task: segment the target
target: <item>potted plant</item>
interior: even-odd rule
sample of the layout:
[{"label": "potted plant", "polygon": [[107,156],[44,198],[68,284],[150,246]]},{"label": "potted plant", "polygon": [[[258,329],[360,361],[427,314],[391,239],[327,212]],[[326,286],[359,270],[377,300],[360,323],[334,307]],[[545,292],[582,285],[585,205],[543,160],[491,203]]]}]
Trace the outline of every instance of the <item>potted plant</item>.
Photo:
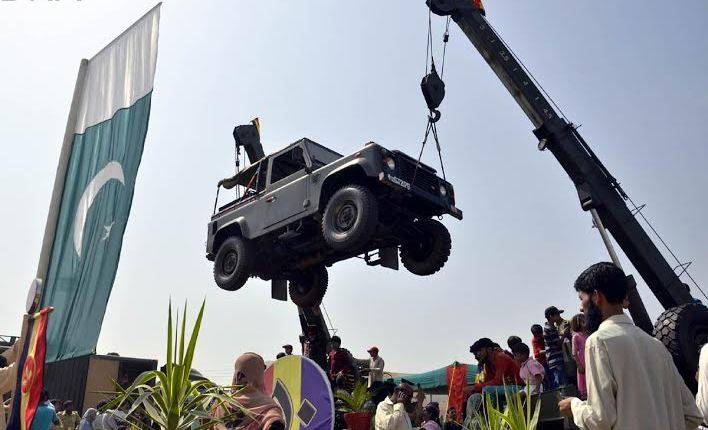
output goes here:
[{"label": "potted plant", "polygon": [[205,430],[229,417],[219,419],[212,416],[212,410],[222,405],[227,405],[240,412],[249,413],[231,397],[227,395],[223,388],[205,379],[191,380],[192,364],[204,311],[203,302],[190,336],[186,330],[186,303],[182,317],[181,326],[178,316],[176,326],[173,326],[173,314],[170,302],[168,317],[166,363],[164,370],[148,371],[140,375],[130,387],[124,389],[116,383],[116,392],[112,393],[115,397],[105,408],[110,409],[123,409],[124,413],[120,418],[132,427],[139,429],[186,430]]},{"label": "potted plant", "polygon": [[360,381],[355,385],[353,392],[349,393],[343,390],[338,391],[335,395],[337,399],[341,401],[341,410],[345,411],[344,417],[348,430],[369,430],[372,415],[373,414],[365,409],[366,403],[370,400],[371,396],[364,382]]}]

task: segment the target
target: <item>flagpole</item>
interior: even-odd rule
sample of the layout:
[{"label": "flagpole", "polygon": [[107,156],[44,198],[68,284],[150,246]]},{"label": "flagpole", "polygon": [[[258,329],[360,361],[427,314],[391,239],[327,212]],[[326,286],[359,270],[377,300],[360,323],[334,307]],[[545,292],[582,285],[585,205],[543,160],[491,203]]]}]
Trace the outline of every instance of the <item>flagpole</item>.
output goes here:
[{"label": "flagpole", "polygon": [[76,81],[59,159],[44,234],[36,276],[38,279],[42,280],[42,291],[40,294],[40,306],[42,301],[41,297],[46,287],[46,278],[54,242],[55,235],[58,222],[66,175],[73,147],[75,128],[77,121],[78,112],[87,71],[88,60],[82,59],[80,63],[79,69]]}]

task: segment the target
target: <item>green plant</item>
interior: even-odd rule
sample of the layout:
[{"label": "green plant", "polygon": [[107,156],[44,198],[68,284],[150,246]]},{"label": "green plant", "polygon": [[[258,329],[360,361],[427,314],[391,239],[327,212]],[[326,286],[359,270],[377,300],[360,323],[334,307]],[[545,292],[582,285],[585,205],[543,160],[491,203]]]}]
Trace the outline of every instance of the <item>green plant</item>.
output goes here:
[{"label": "green plant", "polygon": [[171,302],[169,306],[167,338],[166,365],[163,370],[150,371],[140,374],[131,386],[125,389],[116,384],[115,398],[107,405],[108,409],[127,409],[125,420],[132,426],[141,429],[150,428],[154,424],[165,430],[203,430],[231,416],[220,419],[214,418],[212,413],[216,408],[228,405],[234,410],[244,413],[243,409],[220,387],[208,380],[192,381],[189,378],[205,306],[203,302],[186,345],[186,302],[182,318],[180,331],[179,310],[173,338],[173,318]]},{"label": "green plant", "polygon": [[[535,402],[529,401],[525,401],[525,396],[519,391],[512,392],[505,387],[506,399],[506,406],[502,412],[496,405],[500,403],[498,397],[495,402],[491,395],[484,395],[485,414],[476,414],[475,423],[480,430],[536,430],[540,413],[540,409],[541,403],[539,398]],[[527,384],[527,392],[530,390]],[[532,403],[534,403],[533,408],[532,412]]]},{"label": "green plant", "polygon": [[342,390],[337,391],[336,395],[334,396],[342,402],[342,409],[347,412],[365,412],[364,406],[371,397],[371,395],[368,391],[367,386],[363,381],[358,381],[355,386],[352,393]]}]

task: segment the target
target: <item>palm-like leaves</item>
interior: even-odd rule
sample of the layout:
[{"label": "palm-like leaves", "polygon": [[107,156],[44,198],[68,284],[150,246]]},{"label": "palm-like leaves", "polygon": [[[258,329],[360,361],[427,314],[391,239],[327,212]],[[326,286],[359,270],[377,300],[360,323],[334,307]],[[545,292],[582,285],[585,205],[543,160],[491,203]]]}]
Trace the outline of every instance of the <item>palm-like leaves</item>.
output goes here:
[{"label": "palm-like leaves", "polygon": [[232,409],[241,411],[243,409],[220,387],[210,381],[191,381],[189,378],[205,306],[203,302],[185,348],[187,338],[186,327],[186,303],[182,316],[181,327],[178,314],[173,336],[173,316],[171,302],[169,306],[167,336],[166,365],[163,370],[143,372],[126,390],[118,386],[116,396],[106,407],[111,408],[120,408],[128,405],[127,420],[131,425],[141,429],[150,428],[151,422],[166,430],[176,430],[205,429],[222,420],[214,418],[212,412],[223,405],[229,405]]},{"label": "palm-like leaves", "polygon": [[[525,401],[520,391],[514,392],[505,389],[506,397],[506,408],[502,411],[496,407],[491,395],[484,395],[485,409],[485,415],[477,415],[476,420],[478,425],[481,430],[537,430],[541,402],[539,398],[534,402],[529,400]],[[531,391],[527,383],[527,392]],[[532,412],[532,403],[536,403],[535,404]]]},{"label": "palm-like leaves", "polygon": [[367,401],[371,398],[371,394],[368,392],[367,385],[359,380],[355,386],[351,394],[343,390],[339,390],[334,396],[341,401],[344,409],[348,412],[362,412]]}]

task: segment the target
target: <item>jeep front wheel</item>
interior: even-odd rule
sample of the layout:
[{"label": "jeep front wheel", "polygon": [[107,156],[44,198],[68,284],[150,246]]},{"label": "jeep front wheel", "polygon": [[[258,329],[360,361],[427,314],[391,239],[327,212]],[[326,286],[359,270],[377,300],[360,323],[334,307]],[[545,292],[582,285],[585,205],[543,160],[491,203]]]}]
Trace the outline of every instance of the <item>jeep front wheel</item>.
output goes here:
[{"label": "jeep front wheel", "polygon": [[214,278],[218,286],[224,290],[235,291],[239,289],[244,285],[248,278],[251,270],[252,252],[248,242],[243,238],[239,236],[233,236],[224,241],[217,252],[214,262]]},{"label": "jeep front wheel", "polygon": [[329,200],[324,212],[322,220],[322,234],[328,246],[337,251],[351,251],[356,252],[368,242],[375,231],[378,223],[378,203],[374,195],[368,188],[358,185],[347,185],[336,191]]},{"label": "jeep front wheel", "polygon": [[319,306],[326,292],[328,284],[328,274],[325,265],[318,265],[299,272],[292,276],[289,282],[289,292],[292,302],[298,306],[307,308]]},{"label": "jeep front wheel", "polygon": [[407,270],[412,273],[421,276],[432,275],[441,269],[446,263],[451,252],[451,237],[449,232],[445,226],[437,220],[429,219],[423,219],[415,222],[414,227],[421,232],[410,241],[401,245],[400,250],[402,263]]}]

